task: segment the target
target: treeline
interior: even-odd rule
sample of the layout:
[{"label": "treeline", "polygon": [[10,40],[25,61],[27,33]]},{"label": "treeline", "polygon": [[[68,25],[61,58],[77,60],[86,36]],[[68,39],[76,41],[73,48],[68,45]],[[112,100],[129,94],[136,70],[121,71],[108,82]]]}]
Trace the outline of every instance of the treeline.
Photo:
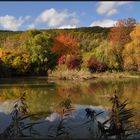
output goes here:
[{"label": "treeline", "polygon": [[[140,71],[140,31],[140,24],[137,24],[135,19],[131,18],[119,20],[112,28],[92,27],[81,28],[71,29],[61,29],[39,30],[33,30],[13,32],[11,31],[0,31],[0,76],[3,77],[7,76],[32,75],[48,75],[48,70],[52,70],[58,65],[63,65],[67,64],[68,68],[73,69],[79,69],[87,64],[87,68],[92,72],[100,72],[108,70],[112,71],[113,70],[122,71],[127,70],[131,70]],[[66,62],[66,58],[70,59]],[[88,56],[87,58],[86,53]]]}]

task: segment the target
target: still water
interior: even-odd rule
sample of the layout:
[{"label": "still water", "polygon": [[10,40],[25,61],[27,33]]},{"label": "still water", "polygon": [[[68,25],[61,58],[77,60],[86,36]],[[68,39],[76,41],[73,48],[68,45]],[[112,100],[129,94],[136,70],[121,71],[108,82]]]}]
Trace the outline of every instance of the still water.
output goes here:
[{"label": "still water", "polygon": [[[129,101],[128,107],[133,108],[135,113],[135,120],[137,124],[140,124],[140,79],[120,79],[116,80],[102,79],[97,79],[86,81],[51,81],[44,77],[36,77],[38,78],[31,77],[33,78],[28,78],[0,79],[0,113],[3,114],[9,114],[13,106],[12,106],[16,99],[20,97],[21,94],[25,92],[26,94],[26,100],[28,107],[28,109],[31,114],[35,113],[39,114],[41,113],[43,114],[38,116],[38,118],[32,118],[35,119],[45,119],[49,116],[45,114],[42,113],[44,112],[51,112],[50,114],[56,111],[56,109],[61,101],[65,99],[69,96],[73,104],[77,106],[82,108],[90,106],[90,107],[94,107],[108,109],[112,107],[110,100],[109,100],[111,96],[115,93],[123,100],[128,99]],[[7,123],[3,121],[2,120],[2,125],[0,125],[4,127],[4,123]],[[6,120],[3,115],[0,119]],[[5,128],[1,128],[0,131],[1,131]]]}]

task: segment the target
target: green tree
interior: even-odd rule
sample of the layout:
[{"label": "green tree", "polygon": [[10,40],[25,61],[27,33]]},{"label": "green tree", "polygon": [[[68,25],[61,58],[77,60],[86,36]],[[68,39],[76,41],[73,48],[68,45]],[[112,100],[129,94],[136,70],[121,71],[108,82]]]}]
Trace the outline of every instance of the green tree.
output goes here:
[{"label": "green tree", "polygon": [[50,35],[44,32],[43,32],[36,30],[30,30],[32,31],[28,31],[30,35],[30,38],[25,46],[24,46],[29,53],[31,61],[31,66],[33,69],[35,73],[43,74],[47,74],[48,69],[53,69],[57,63],[57,55],[51,51],[52,49],[52,39]]},{"label": "green tree", "polygon": [[118,64],[116,60],[115,55],[111,52],[111,48],[109,46],[109,42],[108,44],[107,40],[105,40],[101,42],[100,45],[93,50],[93,57],[94,57],[99,61],[106,63],[108,67],[110,70],[117,69],[118,69]]}]

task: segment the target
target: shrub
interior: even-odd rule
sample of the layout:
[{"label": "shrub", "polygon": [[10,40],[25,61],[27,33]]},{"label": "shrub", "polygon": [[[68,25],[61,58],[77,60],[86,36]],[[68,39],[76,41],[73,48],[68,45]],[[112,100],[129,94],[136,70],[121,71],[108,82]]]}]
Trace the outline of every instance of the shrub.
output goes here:
[{"label": "shrub", "polygon": [[49,74],[50,77],[54,77],[60,80],[86,80],[94,78],[90,72],[85,70],[82,70],[82,69],[78,71],[79,70],[74,69],[76,70],[67,70],[69,69],[65,70],[64,67],[62,70],[59,66],[58,69]]},{"label": "shrub", "polygon": [[67,63],[66,62],[66,57],[67,56],[63,55],[58,59],[58,63],[59,65]]},{"label": "shrub", "polygon": [[103,62],[97,61],[95,58],[91,57],[88,61],[88,66],[87,66],[91,73],[96,72],[105,72],[107,69],[107,65]]},{"label": "shrub", "polygon": [[90,58],[88,61],[88,66],[87,66],[91,73],[92,72],[96,72],[97,71],[98,63],[96,59],[94,58]]},{"label": "shrub", "polygon": [[74,69],[80,69],[81,67],[82,62],[83,63],[81,56],[75,55],[71,55],[67,61],[66,63],[67,67],[69,70]]},{"label": "shrub", "polygon": [[103,62],[99,62],[98,68],[97,71],[100,72],[105,72],[107,69],[107,65]]}]

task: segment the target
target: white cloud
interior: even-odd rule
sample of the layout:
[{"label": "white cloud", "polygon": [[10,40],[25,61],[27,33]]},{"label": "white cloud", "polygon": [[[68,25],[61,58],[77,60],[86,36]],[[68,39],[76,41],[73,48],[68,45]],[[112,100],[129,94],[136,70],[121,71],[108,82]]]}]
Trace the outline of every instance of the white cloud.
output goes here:
[{"label": "white cloud", "polygon": [[132,2],[120,2],[122,1],[118,2],[114,2],[108,1],[106,2],[99,2],[99,5],[96,10],[97,13],[103,15],[111,16],[117,13],[118,13],[118,8],[123,5],[130,3]]},{"label": "white cloud", "polygon": [[113,9],[111,10],[107,13],[107,16],[111,16],[119,12],[115,9]]},{"label": "white cloud", "polygon": [[79,22],[79,20],[76,14],[76,13],[73,12],[71,13],[66,10],[62,11],[58,11],[53,8],[49,8],[51,9],[48,9],[44,11],[36,18],[34,23],[32,24],[31,25],[35,27],[37,25],[43,23],[47,24],[50,27],[58,27],[66,25],[71,25],[69,26],[77,25]]},{"label": "white cloud", "polygon": [[102,19],[104,20],[99,20],[92,22],[91,26],[90,24],[91,27],[94,26],[109,27],[112,27],[117,21],[109,19]]},{"label": "white cloud", "polygon": [[76,25],[62,25],[64,26],[60,26],[59,29],[67,29],[76,28]]},{"label": "white cloud", "polygon": [[21,28],[21,26],[24,22],[30,18],[30,16],[21,17],[17,18],[13,16],[7,15],[3,16],[0,16],[0,27],[8,30],[17,30],[20,26]]}]

